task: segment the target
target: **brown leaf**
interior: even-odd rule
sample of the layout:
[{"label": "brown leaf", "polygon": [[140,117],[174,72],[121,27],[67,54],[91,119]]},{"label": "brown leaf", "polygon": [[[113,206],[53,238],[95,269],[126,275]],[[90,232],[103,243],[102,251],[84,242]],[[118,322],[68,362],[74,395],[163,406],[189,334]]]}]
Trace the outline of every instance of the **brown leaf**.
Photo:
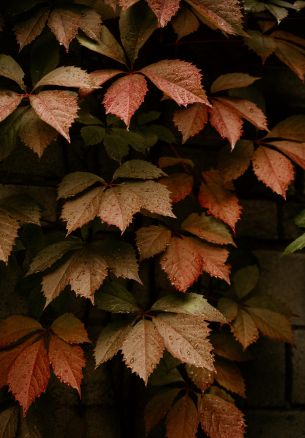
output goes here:
[{"label": "brown leaf", "polygon": [[152,64],[142,69],[141,72],[147,76],[156,86],[179,105],[186,106],[193,103],[202,103],[208,105],[210,105],[201,84],[201,72],[193,65],[191,63],[179,60],[164,60],[153,64]]},{"label": "brown leaf", "polygon": [[148,378],[155,368],[163,355],[165,347],[164,346],[163,340],[152,321],[145,319],[141,319],[128,333],[122,345],[122,351],[125,364],[147,384]]},{"label": "brown leaf", "polygon": [[268,57],[275,51],[276,47],[276,43],[275,39],[268,35],[265,35],[257,31],[251,31],[247,30],[247,35],[245,39],[245,44],[259,56],[261,57],[264,63]]},{"label": "brown leaf", "polygon": [[81,23],[82,15],[79,13],[71,9],[59,8],[55,8],[51,13],[48,20],[48,25],[52,32],[55,36],[59,43],[65,47],[68,52],[71,41],[76,37],[79,27]]},{"label": "brown leaf", "polygon": [[230,266],[225,264],[227,260],[229,253],[226,249],[221,248],[212,246],[199,241],[194,239],[189,239],[193,241],[193,244],[196,249],[202,260],[202,271],[207,273],[212,276],[218,278],[225,280],[228,283],[230,283]]},{"label": "brown leaf", "polygon": [[23,98],[23,96],[19,94],[12,91],[4,90],[0,90],[0,122],[1,122],[7,118],[10,114],[14,112],[21,102]]},{"label": "brown leaf", "polygon": [[218,302],[218,306],[217,306],[220,311],[226,318],[228,322],[230,322],[236,319],[239,310],[237,302],[233,300],[231,298],[221,297]]},{"label": "brown leaf", "polygon": [[11,344],[32,333],[33,333],[43,329],[39,322],[31,318],[20,315],[13,315],[0,322],[0,348],[6,347]]},{"label": "brown leaf", "polygon": [[173,213],[170,198],[170,193],[166,187],[161,184],[157,182],[151,181],[144,181],[146,182],[132,183],[128,184],[128,187],[140,197],[141,201],[141,208],[153,214],[175,218],[176,217]]},{"label": "brown leaf", "polygon": [[20,52],[25,46],[29,44],[37,38],[42,32],[44,28],[50,13],[50,8],[41,8],[28,19],[14,25],[13,29],[15,33],[17,41],[19,45]]},{"label": "brown leaf", "polygon": [[46,123],[41,120],[32,108],[30,108],[25,112],[23,113],[20,126],[18,133],[22,142],[41,158],[41,157],[46,149],[56,138],[58,134],[56,130]]},{"label": "brown leaf", "polygon": [[66,384],[77,390],[80,395],[80,387],[83,376],[82,370],[85,365],[85,360],[84,353],[81,347],[74,345],[70,345],[55,335],[52,335],[50,339],[48,355],[55,375],[61,382]]},{"label": "brown leaf", "polygon": [[194,176],[184,173],[173,173],[167,177],[161,178],[158,182],[162,184],[168,189],[171,194],[171,199],[172,203],[177,203],[184,199],[192,193],[194,182]]},{"label": "brown leaf", "polygon": [[291,325],[287,317],[281,314],[268,309],[256,307],[249,307],[247,306],[246,310],[251,316],[256,326],[263,335],[268,337],[277,341],[292,343],[293,341],[293,333]]},{"label": "brown leaf", "polygon": [[69,269],[73,258],[69,258],[66,262],[50,273],[44,276],[42,280],[42,290],[46,299],[45,307],[60,294],[60,292],[68,286],[69,282]]},{"label": "brown leaf", "polygon": [[176,157],[172,157],[162,156],[161,158],[160,156],[158,163],[159,167],[163,169],[163,168],[176,166],[178,165],[187,166],[193,168],[194,166],[194,164],[192,160],[185,158]]},{"label": "brown leaf", "polygon": [[197,103],[190,106],[189,108],[176,111],[173,116],[173,121],[175,125],[182,134],[182,143],[184,143],[190,138],[194,136],[203,130],[208,121],[208,106],[198,103]]},{"label": "brown leaf", "polygon": [[103,103],[107,114],[111,113],[123,120],[126,125],[129,126],[131,118],[141,105],[148,90],[146,80],[142,75],[136,74],[129,74],[115,81],[109,88],[104,96]]},{"label": "brown leaf", "polygon": [[229,391],[237,394],[241,396],[241,397],[245,397],[245,383],[240,370],[237,365],[231,362],[220,359],[217,359],[215,363],[216,374],[215,378],[219,385],[223,387]]},{"label": "brown leaf", "polygon": [[0,208],[0,258],[3,262],[7,263],[10,255],[12,251],[18,232],[20,226],[17,219],[8,214],[8,212]]},{"label": "brown leaf", "polygon": [[200,422],[205,433],[211,438],[244,438],[245,428],[244,417],[242,413],[234,404],[229,402],[218,396],[208,394],[201,397],[199,408]]},{"label": "brown leaf", "polygon": [[36,398],[40,396],[46,389],[50,375],[49,361],[48,358],[44,339],[40,339],[27,347],[20,353],[11,367],[8,374],[8,385],[14,396],[21,406],[22,406],[24,415],[26,414],[30,406]]},{"label": "brown leaf", "polygon": [[70,142],[69,129],[76,117],[79,107],[78,108],[77,98],[72,94],[66,91],[51,90],[53,91],[43,91],[36,95],[30,95],[30,103],[37,115],[46,123],[51,126]]},{"label": "brown leaf", "polygon": [[157,392],[155,396],[150,399],[145,408],[144,418],[145,420],[145,427],[147,435],[155,426],[157,426],[166,415],[175,399],[180,391],[180,389],[174,388],[168,388]]},{"label": "brown leaf", "polygon": [[103,248],[103,254],[108,264],[110,269],[116,277],[120,277],[137,281],[137,282],[141,283],[138,273],[138,265],[135,252],[132,246],[129,244],[121,241],[119,242],[112,240],[107,243],[105,240],[106,247]]},{"label": "brown leaf", "polygon": [[305,169],[305,142],[303,143],[296,142],[290,141],[273,141],[273,142],[269,144],[274,147],[291,159],[294,162],[304,169]]},{"label": "brown leaf", "polygon": [[231,326],[231,329],[234,336],[242,345],[244,349],[245,349],[254,342],[258,339],[259,335],[257,328],[252,318],[247,311],[243,310],[244,309],[239,309],[238,315]]},{"label": "brown leaf", "polygon": [[71,313],[65,313],[59,317],[52,323],[51,328],[54,333],[60,338],[64,341],[71,344],[79,343],[90,342],[85,328],[83,323]]},{"label": "brown leaf", "polygon": [[209,242],[222,245],[227,244],[234,244],[232,237],[227,227],[221,222],[211,216],[207,216],[204,212],[200,215],[196,213],[191,213],[182,224],[182,229],[187,231],[193,234],[201,239],[207,240]]},{"label": "brown leaf", "polygon": [[242,119],[240,113],[236,109],[232,108],[227,105],[223,101],[214,98],[212,101],[212,108],[210,108],[210,121],[211,125],[215,128],[222,138],[225,138],[229,140],[232,150],[236,143],[240,138],[242,134],[242,128],[243,124]]},{"label": "brown leaf", "polygon": [[8,374],[11,367],[21,352],[30,345],[32,345],[33,341],[33,337],[30,337],[28,340],[22,343],[16,347],[12,349],[11,349],[0,351],[0,361],[1,365],[0,370],[0,388],[8,384],[7,381]]},{"label": "brown leaf", "polygon": [[219,97],[216,101],[221,102],[234,110],[236,110],[242,118],[248,121],[256,127],[261,130],[268,130],[266,117],[260,108],[259,108],[252,102],[244,99],[230,98],[225,98]]},{"label": "brown leaf", "polygon": [[197,387],[202,391],[206,391],[213,383],[215,379],[215,372],[213,372],[205,368],[201,367],[196,367],[193,365],[188,365],[187,364],[186,369],[188,376]]},{"label": "brown leaf", "polygon": [[282,138],[283,140],[287,140],[299,142],[305,142],[305,116],[301,114],[297,115],[294,115],[287,118],[278,123],[266,136],[265,138]]},{"label": "brown leaf", "polygon": [[146,0],[152,10],[156,16],[161,27],[165,27],[167,24],[177,12],[179,8],[180,4],[180,0]]},{"label": "brown leaf", "polygon": [[194,365],[198,367],[204,367],[212,371],[214,370],[213,362],[213,358],[211,354],[212,347],[208,339],[209,330],[205,321],[200,317],[196,317],[188,315],[175,314],[173,315],[161,314],[156,317],[153,317],[153,321],[164,341],[165,347],[171,354],[182,362]]},{"label": "brown leaf", "polygon": [[196,16],[187,8],[182,7],[178,12],[173,19],[171,23],[176,34],[177,34],[178,38],[179,39],[180,39],[191,34],[191,33],[195,32],[199,29],[200,25],[200,24]]},{"label": "brown leaf", "polygon": [[189,396],[185,395],[185,396],[181,398],[171,407],[166,420],[166,428],[167,438],[196,438],[198,426],[199,426],[199,419],[197,409],[193,401]]},{"label": "brown leaf", "polygon": [[266,186],[271,188],[274,192],[280,195],[284,198],[286,198],[286,192],[290,184],[294,178],[294,169],[290,161],[280,153],[261,145],[254,153],[252,161],[255,174],[259,180],[263,182]]},{"label": "brown leaf", "polygon": [[253,142],[246,140],[239,140],[233,150],[229,150],[229,148],[225,147],[220,151],[218,158],[218,168],[225,183],[236,179],[243,175],[249,167],[254,151]]},{"label": "brown leaf", "polygon": [[305,76],[305,60],[304,49],[301,49],[297,46],[280,40],[276,40],[276,46],[275,53],[278,58],[285,64],[298,76],[301,81],[303,81]]},{"label": "brown leaf", "polygon": [[147,227],[143,227],[137,230],[136,235],[136,242],[140,255],[140,259],[143,260],[154,256],[164,251],[170,243],[172,234],[170,230],[162,226],[151,225]]},{"label": "brown leaf", "polygon": [[214,169],[203,173],[204,182],[201,184],[199,196],[199,202],[202,207],[207,209],[210,214],[226,223],[234,230],[237,222],[239,220],[242,209],[236,196],[231,191],[227,189],[220,173]]},{"label": "brown leaf", "polygon": [[124,341],[129,332],[131,331],[132,327],[128,322],[124,321],[113,321],[103,328],[97,340],[95,349],[94,353],[95,357],[96,367],[107,361],[113,358],[118,352],[121,348]]},{"label": "brown leaf", "polygon": [[112,69],[107,69],[103,70],[97,70],[90,73],[89,74],[90,79],[92,84],[88,89],[88,87],[84,87],[80,88],[79,93],[81,97],[84,97],[90,94],[98,87],[99,87],[112,78],[116,76],[121,73],[125,73],[123,71]]},{"label": "brown leaf", "polygon": [[217,93],[217,92],[231,89],[247,87],[257,81],[260,77],[254,77],[244,73],[230,73],[219,76],[212,84],[211,87],[211,93]]},{"label": "brown leaf", "polygon": [[25,87],[23,80],[24,76],[24,72],[20,66],[12,57],[7,55],[1,54],[0,57],[0,76],[1,76],[5,77],[17,83],[23,91]]},{"label": "brown leaf", "polygon": [[147,161],[136,159],[127,161],[119,167],[115,172],[113,176],[113,180],[120,178],[135,179],[142,179],[146,180],[151,179],[156,179],[162,176],[166,176],[166,173],[156,166],[151,163]]},{"label": "brown leaf", "polygon": [[86,172],[74,172],[69,174],[64,177],[59,185],[58,190],[58,198],[68,198],[73,196],[85,190],[96,183],[104,184],[104,180],[100,177],[92,173]]},{"label": "brown leaf", "polygon": [[87,10],[83,12],[79,26],[82,31],[90,38],[94,40],[96,40],[99,38],[101,27],[102,22],[100,14],[93,9],[87,9]]},{"label": "brown leaf", "polygon": [[90,88],[95,86],[89,74],[85,71],[78,67],[72,66],[61,66],[50,72],[41,78],[36,84],[34,88],[35,89],[42,86],[56,86],[82,88],[80,87]]}]

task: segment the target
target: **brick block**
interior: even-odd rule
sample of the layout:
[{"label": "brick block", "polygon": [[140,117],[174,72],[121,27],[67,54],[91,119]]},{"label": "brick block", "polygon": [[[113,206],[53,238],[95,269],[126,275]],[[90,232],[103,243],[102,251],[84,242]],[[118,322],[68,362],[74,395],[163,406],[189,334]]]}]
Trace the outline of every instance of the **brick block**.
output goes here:
[{"label": "brick block", "polygon": [[243,213],[241,219],[237,225],[237,237],[250,237],[256,239],[276,240],[278,237],[278,227],[277,206],[275,202],[267,200],[242,200]]},{"label": "brick block", "polygon": [[285,412],[281,411],[253,411],[247,413],[247,421],[248,425],[246,437],[249,438],[305,438],[305,415],[304,411],[289,411]]},{"label": "brick block", "polygon": [[244,365],[244,375],[246,379],[247,395],[247,402],[249,406],[256,407],[281,407],[285,406],[285,374],[286,370],[285,361],[285,345],[272,342],[267,339],[262,339],[252,348],[254,360]]},{"label": "brick block", "polygon": [[305,404],[305,365],[305,329],[301,330],[295,330],[295,344],[292,348],[292,403],[297,404]]},{"label": "brick block", "polygon": [[298,253],[287,256],[283,256],[281,251],[267,250],[257,250],[254,253],[258,259],[261,269],[261,275],[258,287],[260,293],[268,294],[287,304],[294,315],[292,319],[293,324],[300,325],[305,325],[305,253]]}]

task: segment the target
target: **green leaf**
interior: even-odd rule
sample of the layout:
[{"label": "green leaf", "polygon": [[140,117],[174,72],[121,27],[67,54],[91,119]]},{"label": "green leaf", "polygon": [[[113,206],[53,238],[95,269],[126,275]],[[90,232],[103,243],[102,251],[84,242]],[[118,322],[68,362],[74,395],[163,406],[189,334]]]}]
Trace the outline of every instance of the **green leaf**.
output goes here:
[{"label": "green leaf", "polygon": [[254,289],[258,282],[259,278],[259,270],[257,265],[251,265],[241,269],[234,274],[232,282],[236,294],[239,298],[243,298],[247,295]]},{"label": "green leaf", "polygon": [[303,210],[295,217],[294,221],[296,225],[302,228],[305,228],[305,210]]},{"label": "green leaf", "polygon": [[105,128],[104,128],[100,126],[86,126],[81,128],[81,135],[84,141],[86,146],[96,145],[100,143],[104,140],[105,132]]},{"label": "green leaf", "polygon": [[128,142],[120,135],[115,134],[106,132],[104,140],[104,146],[107,153],[110,158],[116,161],[121,162],[123,158],[127,156],[129,152]]},{"label": "green leaf", "polygon": [[148,111],[150,112],[140,113],[137,117],[137,123],[140,125],[144,125],[154,121],[158,120],[161,114],[160,112],[156,111]]},{"label": "green leaf", "polygon": [[95,298],[95,302],[98,308],[113,313],[136,313],[140,310],[133,295],[123,286],[121,282],[117,281],[113,281],[108,283],[103,287],[102,291],[97,294]]},{"label": "green leaf", "polygon": [[158,136],[159,140],[163,141],[167,143],[176,143],[176,140],[174,135],[170,129],[164,126],[160,125],[151,125],[149,128],[150,132],[155,134]]},{"label": "green leaf", "polygon": [[286,247],[283,254],[286,255],[293,253],[304,248],[305,246],[305,233],[304,233]]}]

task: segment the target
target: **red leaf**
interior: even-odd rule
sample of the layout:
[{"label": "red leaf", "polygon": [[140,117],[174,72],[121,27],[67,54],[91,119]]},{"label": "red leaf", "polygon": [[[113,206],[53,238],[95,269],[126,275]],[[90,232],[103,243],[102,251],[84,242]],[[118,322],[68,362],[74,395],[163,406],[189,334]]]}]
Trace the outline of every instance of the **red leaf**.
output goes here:
[{"label": "red leaf", "polygon": [[70,9],[58,8],[52,11],[49,17],[48,21],[48,25],[51,30],[57,39],[59,43],[65,47],[66,51],[68,51],[71,41],[76,37],[81,21],[82,15]]},{"label": "red leaf", "polygon": [[23,96],[12,91],[0,90],[0,122],[1,122],[5,119],[18,107],[21,102],[23,98]]},{"label": "red leaf", "polygon": [[89,76],[93,85],[92,87],[88,88],[84,87],[80,88],[79,92],[80,96],[84,97],[88,95],[96,89],[96,87],[99,87],[112,78],[123,72],[119,70],[110,69],[106,69],[104,70],[97,70],[90,73],[89,72]]},{"label": "red leaf", "polygon": [[305,169],[305,143],[300,143],[291,141],[272,141],[271,145],[283,153],[287,156],[293,161],[297,164],[304,169]]},{"label": "red leaf", "polygon": [[18,356],[8,372],[8,384],[10,389],[22,407],[24,415],[26,414],[33,401],[43,393],[46,389],[50,375],[49,361],[48,358],[44,339],[40,339],[24,349]]},{"label": "red leaf", "polygon": [[164,60],[157,63],[149,65],[141,70],[156,86],[179,105],[186,106],[193,103],[202,103],[208,105],[210,105],[201,84],[201,72],[193,65],[191,63],[179,60]]},{"label": "red leaf", "polygon": [[83,376],[82,370],[85,365],[85,360],[83,351],[81,347],[70,345],[58,337],[53,335],[50,340],[49,347],[49,359],[53,369],[54,373],[59,380],[77,390],[80,395],[80,387]]},{"label": "red leaf", "polygon": [[222,138],[227,138],[231,145],[232,150],[242,134],[242,127],[243,123],[240,114],[234,109],[227,106],[226,104],[219,100],[213,99],[212,102],[213,106],[210,109],[210,122],[213,127],[218,131]]},{"label": "red leaf", "polygon": [[180,4],[180,0],[146,0],[152,10],[155,14],[161,27],[164,27],[178,11]]},{"label": "red leaf", "polygon": [[230,267],[225,264],[227,260],[229,254],[227,250],[225,249],[211,246],[197,240],[191,239],[193,240],[193,244],[196,249],[202,260],[202,271],[205,272],[214,277],[220,278],[224,280],[228,283],[230,283]]},{"label": "red leaf", "polygon": [[66,342],[72,344],[77,343],[90,342],[85,328],[83,323],[71,313],[65,313],[56,319],[53,323],[51,327],[52,331],[59,337]]},{"label": "red leaf", "polygon": [[268,130],[267,124],[267,120],[264,114],[261,109],[256,106],[253,102],[244,99],[230,98],[217,98],[217,101],[222,103],[230,107],[238,112],[240,116],[248,121],[259,129],[262,130]]},{"label": "red leaf", "polygon": [[77,115],[78,109],[77,98],[72,94],[66,91],[59,91],[56,90],[52,91],[43,91],[36,95],[30,95],[30,102],[34,110],[40,118],[42,120],[46,123],[51,126],[70,142],[69,129]]},{"label": "red leaf", "polygon": [[0,322],[0,347],[5,347],[17,341],[25,336],[42,329],[42,327],[39,322],[31,318],[20,315],[13,315],[4,320]]},{"label": "red leaf", "polygon": [[136,74],[130,74],[123,77],[114,82],[109,88],[106,93],[103,101],[107,115],[110,113],[115,115],[125,122],[126,125],[129,126],[131,118],[143,102],[147,91],[147,84],[145,79],[143,76]]},{"label": "red leaf", "polygon": [[184,199],[192,193],[194,183],[194,179],[192,175],[187,174],[183,173],[175,173],[166,177],[159,179],[159,183],[163,184],[168,189],[171,194],[171,200],[174,204]]},{"label": "red leaf", "polygon": [[200,419],[202,427],[206,434],[211,438],[244,438],[245,426],[243,414],[236,408],[234,404],[227,401],[220,397],[210,394],[202,396],[199,409]]},{"label": "red leaf", "polygon": [[166,423],[167,438],[196,438],[197,431],[199,423],[199,419],[197,409],[192,399],[188,396],[184,396],[177,401],[171,408],[167,416]]},{"label": "red leaf", "polygon": [[208,109],[206,105],[200,104],[193,104],[192,106],[186,109],[179,110],[174,113],[173,118],[174,123],[178,129],[182,134],[182,143],[184,143],[190,138],[194,136],[200,132],[204,128],[208,121]]},{"label": "red leaf", "polygon": [[32,15],[29,19],[16,24],[13,28],[16,36],[17,41],[19,45],[20,51],[27,45],[33,41],[40,35],[44,28],[50,12],[50,8],[42,8]]},{"label": "red leaf", "polygon": [[289,159],[288,159],[280,153],[265,147],[260,146],[255,152],[252,159],[254,172],[259,180],[263,182],[266,186],[271,188],[274,192],[286,198],[286,192],[290,184],[294,178],[294,169]]},{"label": "red leaf", "polygon": [[215,170],[211,170],[203,173],[204,182],[201,185],[199,196],[199,202],[202,207],[208,209],[209,213],[226,223],[234,230],[237,222],[239,220],[242,209],[236,196],[230,191],[226,187],[219,172]]}]

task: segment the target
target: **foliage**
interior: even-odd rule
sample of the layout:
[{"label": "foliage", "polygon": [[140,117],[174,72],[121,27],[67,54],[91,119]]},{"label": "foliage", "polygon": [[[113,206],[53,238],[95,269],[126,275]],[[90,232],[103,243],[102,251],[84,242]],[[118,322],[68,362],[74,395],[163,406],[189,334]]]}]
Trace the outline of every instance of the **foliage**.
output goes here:
[{"label": "foliage", "polygon": [[[235,403],[246,396],[246,387],[239,365],[250,358],[251,345],[262,335],[277,341],[293,343],[289,310],[281,303],[258,290],[259,268],[254,260],[245,261],[238,249],[238,224],[243,212],[240,197],[252,184],[274,196],[286,197],[297,167],[305,169],[305,116],[271,106],[265,80],[274,68],[292,76],[300,89],[305,76],[305,39],[290,27],[288,19],[301,17],[305,2],[238,0],[72,0],[66,1],[17,0],[1,2],[2,24],[0,66],[0,158],[5,164],[19,147],[33,155],[44,173],[43,161],[54,149],[61,151],[64,170],[56,181],[57,201],[51,201],[56,218],[45,220],[43,199],[34,199],[27,193],[0,196],[0,258],[4,272],[18,271],[17,293],[22,292],[30,310],[7,315],[0,321],[0,380],[4,402],[0,417],[0,437],[43,437],[40,407],[51,393],[53,377],[80,393],[84,371],[92,376],[111,361],[109,382],[118,400],[117,415],[123,425],[122,436],[137,436],[129,431],[138,429],[145,435],[142,419],[137,417],[138,427],[130,424],[136,408],[121,392],[146,387],[145,433],[170,438],[204,436],[211,438],[241,438],[245,436],[245,417]],[[287,248],[286,253],[305,247],[304,234]],[[296,220],[304,228],[304,212]],[[121,379],[129,384],[122,388],[115,383]],[[97,370],[89,368],[93,357]]]}]

